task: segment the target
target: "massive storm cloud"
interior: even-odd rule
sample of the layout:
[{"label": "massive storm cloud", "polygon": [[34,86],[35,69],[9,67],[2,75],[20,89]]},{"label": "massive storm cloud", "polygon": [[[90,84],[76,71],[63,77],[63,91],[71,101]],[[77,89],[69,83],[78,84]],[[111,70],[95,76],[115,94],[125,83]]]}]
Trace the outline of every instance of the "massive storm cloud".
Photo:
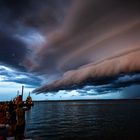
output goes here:
[{"label": "massive storm cloud", "polygon": [[51,84],[47,85],[35,90],[35,92],[56,91],[60,89],[71,89],[78,88],[85,85],[95,85],[96,83],[101,84],[109,79],[113,79],[115,77],[119,77],[122,75],[139,72],[140,68],[139,58],[140,52],[140,43],[139,39],[140,33],[140,17],[139,19],[140,12],[138,6],[140,2],[133,1],[129,1],[125,2],[121,1],[113,1],[109,0],[104,2],[100,0],[98,1],[93,1],[89,0],[81,3],[81,0],[76,0],[73,4],[69,9],[68,15],[64,18],[63,25],[53,32],[48,35],[48,40],[46,44],[36,52],[35,58],[40,58],[31,66],[35,70],[43,70],[47,71],[51,73],[60,72],[64,73],[63,77],[56,81]]},{"label": "massive storm cloud", "polygon": [[[35,1],[31,0],[20,3],[15,0],[16,5],[8,0],[5,1],[1,2],[2,8],[1,17],[0,32],[11,42],[6,45],[10,47],[9,51],[12,52],[12,58],[16,55],[21,59],[15,60],[8,57],[6,60],[1,59],[0,61],[5,64],[10,64],[15,67],[23,69],[30,73],[31,72],[44,77],[43,85],[35,90],[33,91],[38,93],[43,92],[50,92],[62,90],[83,88],[88,85],[101,86],[99,87],[106,91],[116,89],[120,90],[124,87],[127,87],[132,85],[139,84],[139,78],[140,64],[139,60],[140,54],[140,9],[139,11],[140,3],[138,0],[130,0],[126,1],[118,0],[88,0],[84,1],[78,0],[72,0],[68,1],[62,0],[53,0],[55,1],[47,0]],[[22,53],[19,57],[19,48],[21,48]],[[18,45],[13,47],[12,47],[11,43]],[[18,48],[13,52],[14,47]],[[0,49],[5,49],[1,45]],[[6,29],[2,27],[7,27]],[[1,55],[2,59],[3,55]]]}]

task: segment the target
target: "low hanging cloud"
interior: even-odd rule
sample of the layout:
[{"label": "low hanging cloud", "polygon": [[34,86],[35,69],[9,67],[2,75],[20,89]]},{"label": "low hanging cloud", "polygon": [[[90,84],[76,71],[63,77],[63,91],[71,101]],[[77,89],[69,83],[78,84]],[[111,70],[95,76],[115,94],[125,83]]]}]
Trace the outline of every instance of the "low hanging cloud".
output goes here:
[{"label": "low hanging cloud", "polygon": [[[72,89],[82,87],[86,85],[93,85],[97,83],[98,81],[98,84],[105,84],[103,79],[105,79],[106,83],[108,79],[114,79],[112,78],[118,76],[121,74],[129,74],[139,72],[140,68],[139,56],[140,54],[140,49],[136,50],[120,56],[112,57],[114,58],[104,60],[99,63],[95,64],[91,64],[80,68],[76,70],[66,72],[62,78],[49,85],[47,85],[38,89],[37,89],[33,92],[48,92],[61,90]],[[120,83],[122,82],[122,84],[123,84],[122,80],[121,79]],[[125,83],[127,81],[126,79]],[[135,84],[135,79],[134,82]],[[120,86],[121,88],[121,83]]]},{"label": "low hanging cloud", "polygon": [[102,81],[106,81],[115,77],[119,77],[120,74],[126,74],[138,72],[140,71],[140,64],[139,60],[140,52],[140,42],[139,38],[140,34],[140,17],[139,19],[140,12],[139,8],[140,2],[136,1],[128,1],[127,3],[119,0],[112,1],[108,0],[104,2],[100,0],[96,1],[89,0],[82,3],[80,0],[76,0],[70,8],[68,13],[64,20],[62,26],[53,32],[48,35],[48,40],[46,44],[39,49],[33,57],[37,61],[31,60],[29,61],[33,62],[30,68],[34,71],[40,71],[48,73],[53,74],[60,72],[65,74],[57,80],[50,84],[40,87],[33,92],[46,92],[70,89],[79,88],[89,84],[96,84],[98,80],[99,85],[103,83]]}]

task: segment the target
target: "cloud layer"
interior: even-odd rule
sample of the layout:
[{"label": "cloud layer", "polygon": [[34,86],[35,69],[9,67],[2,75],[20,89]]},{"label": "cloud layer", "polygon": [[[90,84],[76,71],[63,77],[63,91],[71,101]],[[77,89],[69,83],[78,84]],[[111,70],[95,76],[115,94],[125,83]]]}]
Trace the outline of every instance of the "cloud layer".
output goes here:
[{"label": "cloud layer", "polygon": [[0,82],[11,82],[15,83],[24,84],[24,85],[30,87],[28,86],[32,87],[31,86],[33,87],[40,86],[42,81],[41,78],[35,76],[31,74],[29,74],[25,72],[21,72],[14,69],[13,69],[0,65]]},{"label": "cloud layer", "polygon": [[[140,35],[140,18],[139,20],[140,11],[138,7],[140,4],[138,1],[128,1],[127,3],[120,1],[112,1],[108,0],[104,2],[100,0],[98,1],[93,1],[89,0],[85,2],[81,3],[81,0],[76,0],[70,8],[68,15],[64,19],[62,26],[55,31],[48,34],[48,40],[46,44],[37,51],[33,58],[38,61],[32,61],[31,69],[35,71],[44,71],[53,74],[57,72],[64,73],[63,77],[56,81],[51,84],[41,87],[33,92],[41,92],[56,91],[62,89],[72,89],[83,86],[87,84],[96,84],[99,79],[101,82],[97,83],[102,85],[102,81],[107,81],[113,77],[117,77],[121,74],[127,74],[132,73],[139,72],[140,68],[139,58],[140,52],[139,53],[140,45],[139,37]],[[107,80],[103,80],[104,78]]]},{"label": "cloud layer", "polygon": [[[60,90],[85,88],[86,85],[94,85],[98,92],[100,92],[99,88],[101,85],[102,93],[109,91],[117,88],[119,90],[127,86],[140,83],[138,74],[140,70],[140,64],[139,60],[140,52],[140,9],[140,2],[137,0],[130,0],[126,1],[118,0],[93,0],[82,1],[80,0],[71,0],[67,1],[63,0],[42,0],[38,1],[30,0],[26,0],[22,2],[15,0],[12,2],[9,0],[0,0],[0,7],[0,64],[3,65],[16,68],[17,71],[22,71],[26,77],[21,79],[16,78],[8,79],[7,80],[19,82],[23,81],[31,83],[33,78],[35,80],[34,84],[38,86],[38,80],[31,76],[42,76],[46,83],[42,86],[33,92],[51,92]],[[127,75],[134,77],[138,77],[131,80],[127,79],[122,79]]]}]

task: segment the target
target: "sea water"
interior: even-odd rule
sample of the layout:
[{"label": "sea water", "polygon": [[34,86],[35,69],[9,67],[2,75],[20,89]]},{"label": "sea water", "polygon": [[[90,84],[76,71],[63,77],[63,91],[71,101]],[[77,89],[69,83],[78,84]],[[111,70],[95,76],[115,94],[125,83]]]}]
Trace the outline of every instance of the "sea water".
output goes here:
[{"label": "sea water", "polygon": [[34,102],[34,106],[31,110],[26,112],[26,136],[31,138],[34,140],[53,140],[70,139],[77,140],[81,139],[88,140],[88,139],[95,140],[111,140],[109,139],[116,140],[140,140],[140,101],[138,100],[110,101],[80,101],[46,102]]}]

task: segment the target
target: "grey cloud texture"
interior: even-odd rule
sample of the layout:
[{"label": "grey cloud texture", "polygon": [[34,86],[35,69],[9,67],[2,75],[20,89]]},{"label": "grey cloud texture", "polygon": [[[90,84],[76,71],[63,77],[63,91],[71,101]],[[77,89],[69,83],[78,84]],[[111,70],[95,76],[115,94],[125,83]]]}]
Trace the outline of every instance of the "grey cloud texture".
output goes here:
[{"label": "grey cloud texture", "polygon": [[139,44],[139,11],[137,7],[137,3],[133,4],[129,3],[129,4],[123,2],[117,1],[111,1],[109,0],[104,3],[102,0],[92,2],[94,1],[89,0],[85,2],[81,3],[82,2],[78,0],[73,3],[67,15],[64,19],[63,26],[48,34],[47,39],[47,44],[36,52],[35,58],[37,62],[30,68],[36,70],[44,70],[47,72],[66,71],[70,69],[74,69],[79,67],[81,65],[89,63],[94,61],[98,61],[120,52],[125,49],[128,49],[134,47]]},{"label": "grey cloud texture", "polygon": [[29,74],[25,72],[21,72],[14,69],[13,69],[3,66],[0,65],[0,82],[12,82],[26,85],[27,86],[31,86],[33,87],[40,86],[42,81],[41,78],[35,76],[31,74]]},{"label": "grey cloud texture", "polygon": [[118,75],[122,73],[124,74],[136,72],[139,72],[140,68],[139,58],[140,40],[139,41],[140,33],[140,9],[139,11],[140,2],[135,0],[136,1],[122,1],[118,0],[110,1],[112,0],[102,1],[103,0],[94,1],[90,0],[82,2],[79,0],[75,0],[69,9],[68,14],[64,18],[63,25],[53,32],[49,33],[47,37],[47,43],[37,51],[33,57],[37,61],[29,60],[32,64],[30,68],[34,71],[40,71],[52,74],[59,73],[64,73],[63,77],[56,81],[48,85],[42,87],[34,91],[37,92],[44,92],[62,89],[66,89],[69,87],[77,87],[74,85],[82,85],[91,79],[91,81],[96,81],[97,78],[108,77],[113,77]]},{"label": "grey cloud texture", "polygon": [[[107,59],[96,64],[92,64],[79,68],[79,69],[66,72],[62,78],[49,85],[47,85],[36,90],[35,91],[35,92],[56,91],[60,89],[74,88],[78,85],[84,86],[86,84],[94,85],[98,79],[101,79],[101,81],[105,78],[106,78],[106,82],[109,77],[115,77],[121,74],[125,74],[135,72],[139,72],[140,68],[140,64],[139,60],[140,50],[137,50],[133,52],[130,52],[127,54],[120,56],[115,57],[111,59]],[[100,84],[103,82],[99,82]]]},{"label": "grey cloud texture", "polygon": [[[66,9],[68,8],[71,1],[59,0],[35,0],[37,1],[31,0],[26,0],[22,1],[16,0],[10,1],[12,0],[1,0],[0,3],[0,64],[12,67],[16,67],[16,68],[21,70],[28,71],[25,66],[24,63],[26,60],[26,58],[31,56],[30,54],[34,52],[36,48],[36,44],[38,48],[40,44],[36,43],[39,38],[43,34],[45,34],[53,30],[59,26],[63,20],[66,13]],[[43,38],[46,39],[46,37]]]}]

